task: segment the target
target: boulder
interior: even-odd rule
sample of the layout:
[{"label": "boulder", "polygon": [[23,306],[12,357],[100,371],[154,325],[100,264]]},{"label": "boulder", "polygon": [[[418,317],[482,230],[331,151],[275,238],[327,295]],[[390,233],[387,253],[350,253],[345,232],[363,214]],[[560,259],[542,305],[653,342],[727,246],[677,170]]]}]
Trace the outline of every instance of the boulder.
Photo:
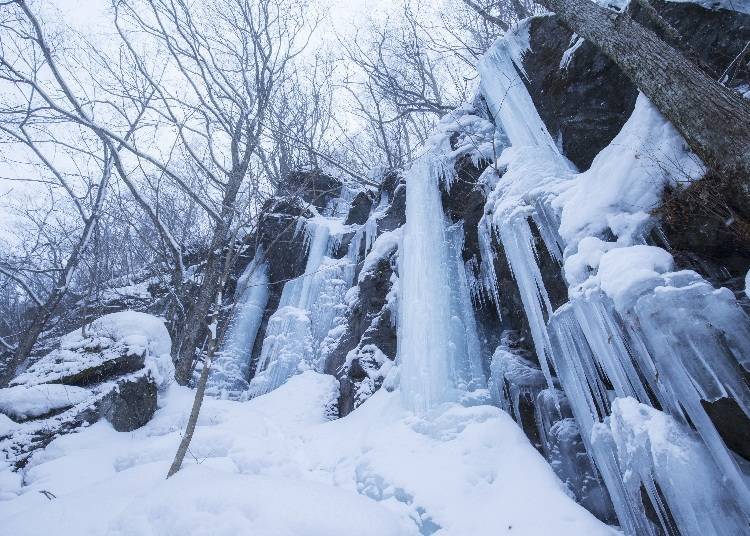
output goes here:
[{"label": "boulder", "polygon": [[310,203],[319,210],[323,210],[331,200],[340,196],[342,185],[339,180],[318,170],[311,171],[293,171],[286,176],[283,183],[279,187],[279,194],[303,199],[306,203]]},{"label": "boulder", "polygon": [[113,427],[117,432],[128,432],[139,428],[147,423],[153,416],[157,408],[157,387],[153,377],[149,374],[140,373],[125,378],[119,379],[108,393],[99,402],[100,413]]},{"label": "boulder", "polygon": [[367,220],[373,207],[374,199],[373,195],[368,191],[360,191],[354,198],[351,203],[349,211],[345,220],[345,225],[351,225],[355,224],[360,225],[364,224]]}]

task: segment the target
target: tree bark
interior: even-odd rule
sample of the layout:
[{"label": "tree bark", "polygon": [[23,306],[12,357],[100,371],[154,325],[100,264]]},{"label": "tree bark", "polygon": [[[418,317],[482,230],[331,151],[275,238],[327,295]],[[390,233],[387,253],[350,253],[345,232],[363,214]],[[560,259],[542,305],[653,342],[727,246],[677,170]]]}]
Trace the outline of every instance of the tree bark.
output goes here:
[{"label": "tree bark", "polygon": [[610,57],[676,128],[682,134],[692,151],[702,159],[704,163],[715,171],[745,180],[750,179],[750,104],[738,94],[722,85],[685,56],[654,33],[625,14],[619,14],[602,7],[589,0],[539,0],[542,5],[555,13],[568,28],[601,49],[603,53]]}]

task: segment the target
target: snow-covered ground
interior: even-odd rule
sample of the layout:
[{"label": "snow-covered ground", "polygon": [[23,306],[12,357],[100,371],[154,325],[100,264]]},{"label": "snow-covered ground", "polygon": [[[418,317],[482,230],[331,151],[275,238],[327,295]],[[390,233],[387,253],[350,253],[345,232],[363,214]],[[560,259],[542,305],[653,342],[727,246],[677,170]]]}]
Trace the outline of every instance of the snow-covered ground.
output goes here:
[{"label": "snow-covered ground", "polygon": [[244,402],[207,399],[184,467],[173,479],[164,479],[188,417],[193,391],[172,385],[151,423],[131,433],[117,433],[104,420],[79,433],[60,437],[32,459],[21,483],[18,473],[0,472],[0,525],[3,533],[20,536],[45,534],[68,535],[110,534],[147,535],[365,535],[438,534],[442,535],[521,534],[590,535],[614,533],[566,495],[564,487],[507,413],[490,406],[466,407],[449,402],[420,417],[404,409],[399,394],[382,389],[348,417],[331,421],[328,414],[338,392],[334,377],[305,371],[269,394]]}]

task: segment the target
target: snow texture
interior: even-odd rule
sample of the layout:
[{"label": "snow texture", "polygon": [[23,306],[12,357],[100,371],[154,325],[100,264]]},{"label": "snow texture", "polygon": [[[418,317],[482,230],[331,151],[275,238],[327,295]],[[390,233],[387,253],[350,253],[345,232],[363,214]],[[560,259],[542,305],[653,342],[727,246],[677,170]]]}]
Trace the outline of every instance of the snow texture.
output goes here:
[{"label": "snow texture", "polygon": [[[556,476],[511,419],[503,411],[489,406],[465,407],[449,402],[420,417],[403,407],[400,395],[381,389],[350,416],[330,422],[328,414],[337,394],[335,378],[307,371],[294,377],[270,394],[245,402],[211,399],[205,401],[185,466],[174,478],[164,478],[187,419],[193,392],[173,384],[151,423],[128,434],[114,432],[106,422],[100,422],[79,433],[57,438],[44,452],[34,457],[23,475],[23,487],[12,472],[0,471],[4,502],[0,502],[0,519],[4,532],[18,536],[45,534],[76,535],[126,534],[133,536],[185,534],[344,535],[481,535],[509,531],[523,536],[550,533],[562,536],[615,534],[569,498]],[[56,498],[50,501],[40,491],[52,492]]]},{"label": "snow texture", "polygon": [[[92,396],[91,391],[78,387],[55,384],[41,384],[37,385],[21,385],[0,389],[0,412],[18,421],[39,417],[69,408],[83,401]],[[0,436],[4,435],[0,431]]]}]

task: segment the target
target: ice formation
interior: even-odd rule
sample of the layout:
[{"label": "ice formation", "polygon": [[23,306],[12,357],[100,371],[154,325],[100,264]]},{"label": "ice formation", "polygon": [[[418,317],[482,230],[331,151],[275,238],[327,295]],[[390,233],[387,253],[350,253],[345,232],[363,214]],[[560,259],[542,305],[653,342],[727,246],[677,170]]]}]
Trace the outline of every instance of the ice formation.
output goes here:
[{"label": "ice formation", "polygon": [[485,382],[469,286],[461,253],[463,244],[462,228],[448,228],[442,206],[439,184],[444,180],[450,188],[454,158],[457,153],[445,154],[448,137],[438,134],[425,154],[416,161],[407,173],[406,219],[399,256],[398,358],[401,391],[405,404],[418,413],[426,412],[445,402],[457,400],[462,392],[484,388]]},{"label": "ice formation", "polygon": [[[492,233],[499,237],[520,292],[536,351],[550,389],[537,402],[537,420],[544,443],[549,449],[553,420],[546,412],[558,412],[552,371],[560,382],[587,451],[606,484],[622,529],[628,534],[738,534],[744,532],[750,519],[750,498],[745,477],[711,421],[702,403],[730,397],[750,417],[749,390],[742,376],[749,370],[750,341],[747,318],[728,289],[715,289],[694,272],[673,272],[672,256],[660,248],[643,244],[650,221],[646,210],[655,207],[666,183],[697,179],[704,168],[671,126],[642,95],[621,133],[597,156],[590,170],[577,175],[552,144],[521,79],[523,50],[528,44],[523,26],[497,42],[480,64],[483,95],[511,143],[494,165],[505,172],[496,182],[487,202],[484,247],[491,242]],[[529,221],[533,219],[549,256],[563,263],[572,301],[553,312],[539,267]],[[493,375],[506,372],[508,356],[499,351],[493,361]],[[708,483],[686,491],[688,480]],[[497,398],[500,394],[492,380],[489,385]],[[672,450],[665,447],[666,436],[674,443]],[[507,390],[503,401],[513,400]],[[567,431],[560,425],[556,436]]]},{"label": "ice formation", "polygon": [[213,361],[207,386],[207,391],[210,395],[231,398],[241,398],[249,386],[247,381],[252,351],[269,296],[267,267],[263,258],[264,252],[261,250],[247,267],[237,283],[235,309],[222,347]]}]

